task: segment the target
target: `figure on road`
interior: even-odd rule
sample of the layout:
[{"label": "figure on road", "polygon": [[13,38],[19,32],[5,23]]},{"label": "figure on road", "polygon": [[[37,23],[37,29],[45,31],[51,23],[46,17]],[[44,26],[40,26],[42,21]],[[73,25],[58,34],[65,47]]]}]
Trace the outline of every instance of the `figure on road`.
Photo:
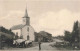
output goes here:
[{"label": "figure on road", "polygon": [[41,50],[41,42],[39,42],[39,50]]}]

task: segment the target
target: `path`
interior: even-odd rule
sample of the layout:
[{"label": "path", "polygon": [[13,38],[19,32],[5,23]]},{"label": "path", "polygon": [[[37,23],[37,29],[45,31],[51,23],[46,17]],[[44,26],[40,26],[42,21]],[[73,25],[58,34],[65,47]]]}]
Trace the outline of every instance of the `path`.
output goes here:
[{"label": "path", "polygon": [[[56,49],[58,48],[55,47],[51,47],[50,44],[54,44],[56,42],[50,42],[52,43],[45,42],[47,43],[42,43],[41,46],[41,51],[48,51],[46,50],[51,51],[60,51]],[[34,46],[36,47],[26,48],[18,48],[10,49],[7,51],[14,51],[18,50],[19,51],[39,51],[39,46]]]},{"label": "path", "polygon": [[[56,50],[56,48],[51,47],[50,44],[52,43],[42,43],[41,46],[41,50]],[[28,50],[39,50],[39,47],[37,45],[36,47],[28,48]]]}]

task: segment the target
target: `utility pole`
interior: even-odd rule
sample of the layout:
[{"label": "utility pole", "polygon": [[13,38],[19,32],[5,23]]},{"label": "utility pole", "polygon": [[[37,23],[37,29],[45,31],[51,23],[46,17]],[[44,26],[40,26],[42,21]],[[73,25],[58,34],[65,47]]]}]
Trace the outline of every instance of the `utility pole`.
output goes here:
[{"label": "utility pole", "polygon": [[39,50],[41,50],[41,36],[39,36],[38,39],[39,46]]}]

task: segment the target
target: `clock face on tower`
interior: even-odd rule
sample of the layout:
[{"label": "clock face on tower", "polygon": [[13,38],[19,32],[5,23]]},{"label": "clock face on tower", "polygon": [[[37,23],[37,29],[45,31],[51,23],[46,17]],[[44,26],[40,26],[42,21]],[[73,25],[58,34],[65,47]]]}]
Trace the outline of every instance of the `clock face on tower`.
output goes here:
[{"label": "clock face on tower", "polygon": [[24,17],[23,22],[26,22],[26,19]]},{"label": "clock face on tower", "polygon": [[29,25],[29,18],[23,18],[23,24],[25,25]]},{"label": "clock face on tower", "polygon": [[23,20],[23,24],[26,25],[26,19],[24,18]]}]

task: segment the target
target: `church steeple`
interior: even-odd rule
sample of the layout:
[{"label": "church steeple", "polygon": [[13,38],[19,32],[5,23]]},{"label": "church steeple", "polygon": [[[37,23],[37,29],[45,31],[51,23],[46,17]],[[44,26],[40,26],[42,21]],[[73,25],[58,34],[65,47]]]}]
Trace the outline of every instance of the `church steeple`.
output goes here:
[{"label": "church steeple", "polygon": [[27,8],[26,8],[24,17],[23,18],[23,25],[30,25],[30,17],[28,15]]},{"label": "church steeple", "polygon": [[23,17],[30,17],[28,16],[27,7],[25,11],[25,16]]}]

